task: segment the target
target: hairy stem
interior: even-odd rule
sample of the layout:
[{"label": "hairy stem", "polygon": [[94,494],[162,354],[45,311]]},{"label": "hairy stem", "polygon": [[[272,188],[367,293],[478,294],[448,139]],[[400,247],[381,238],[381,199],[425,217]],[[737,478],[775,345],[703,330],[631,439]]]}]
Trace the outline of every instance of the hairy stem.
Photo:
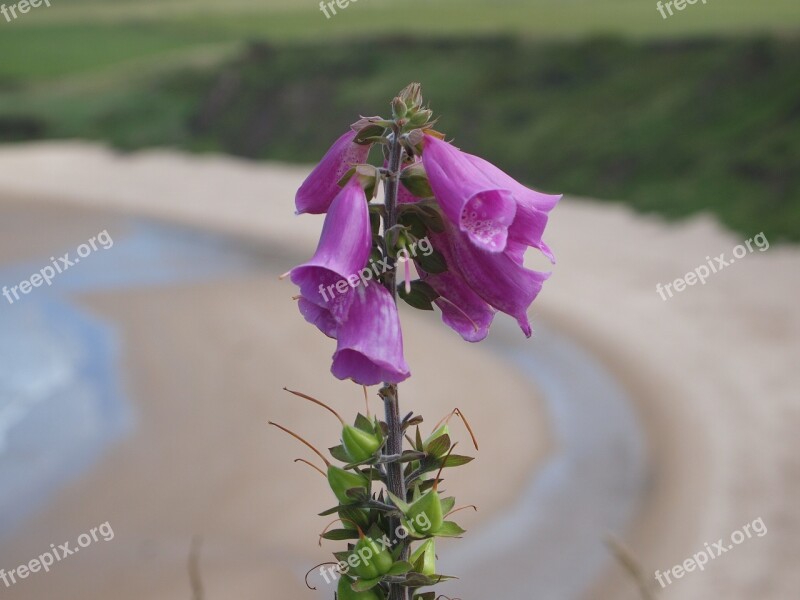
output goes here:
[{"label": "hairy stem", "polygon": [[[397,202],[400,166],[402,161],[403,148],[399,140],[399,128],[395,126],[390,151],[388,173],[385,182],[385,212],[384,233],[397,224]],[[403,437],[400,418],[398,390],[398,385],[385,383],[380,394],[384,401],[386,423],[388,427],[387,442],[383,451],[384,455],[400,455],[403,449]],[[387,483],[389,490],[399,498],[406,499],[406,488],[401,462],[391,462],[386,465],[387,473]],[[388,241],[384,240],[384,256],[390,260],[390,267],[385,275],[384,284],[396,302],[396,283],[395,262],[387,252]],[[398,584],[390,584],[389,600],[408,600],[407,589]],[[405,559],[408,554],[407,543],[401,558]],[[392,519],[392,532],[397,527],[398,523]]]}]

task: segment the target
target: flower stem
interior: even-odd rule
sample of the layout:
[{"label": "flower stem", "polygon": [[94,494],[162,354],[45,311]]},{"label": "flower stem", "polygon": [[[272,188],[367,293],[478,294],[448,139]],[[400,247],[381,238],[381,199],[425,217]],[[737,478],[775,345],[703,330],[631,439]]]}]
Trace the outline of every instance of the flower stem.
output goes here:
[{"label": "flower stem", "polygon": [[[399,139],[400,129],[395,125],[390,150],[388,172],[385,182],[385,212],[384,233],[397,224],[397,206],[398,188],[400,181],[399,174],[403,151]],[[383,450],[384,455],[401,455],[403,450],[403,437],[400,418],[398,388],[396,384],[385,383],[379,393],[384,401],[386,423],[388,428],[387,441]],[[389,462],[387,466],[387,488],[399,498],[407,499],[406,487],[401,462]],[[395,263],[387,251],[388,241],[384,239],[384,249],[385,257],[390,260],[390,267],[385,275],[384,285],[397,303]],[[389,600],[407,600],[407,588],[398,584],[390,584]],[[400,559],[406,559],[408,555],[408,546],[406,543]],[[392,532],[399,524],[396,519],[392,519]]]}]

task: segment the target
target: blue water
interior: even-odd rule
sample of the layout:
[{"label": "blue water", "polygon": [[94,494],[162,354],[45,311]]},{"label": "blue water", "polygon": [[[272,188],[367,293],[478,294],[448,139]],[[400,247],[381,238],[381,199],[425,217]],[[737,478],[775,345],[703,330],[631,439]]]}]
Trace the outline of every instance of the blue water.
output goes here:
[{"label": "blue water", "polygon": [[[59,487],[96,463],[109,448],[135,427],[135,415],[120,384],[119,339],[115,326],[80,308],[74,297],[78,293],[121,290],[142,286],[161,286],[197,282],[263,269],[264,258],[235,240],[180,227],[138,220],[127,223],[124,235],[109,231],[113,244],[107,249],[101,248],[54,278],[51,287],[38,287],[12,304],[0,296],[0,479],[0,535],[8,534],[42,506]],[[75,240],[74,247],[44,249],[41,258],[0,268],[0,287],[16,285],[50,263],[50,256],[60,256],[69,251],[74,259],[76,247],[86,240]]]}]

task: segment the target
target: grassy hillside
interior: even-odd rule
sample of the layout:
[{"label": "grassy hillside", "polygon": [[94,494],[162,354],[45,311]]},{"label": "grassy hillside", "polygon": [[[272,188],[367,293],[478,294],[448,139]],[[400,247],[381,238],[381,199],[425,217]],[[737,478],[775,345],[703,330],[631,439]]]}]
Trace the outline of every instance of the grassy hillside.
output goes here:
[{"label": "grassy hillside", "polygon": [[366,36],[410,34],[430,36],[507,33],[540,39],[559,39],[612,34],[635,39],[669,39],[692,36],[795,32],[800,31],[800,3],[795,0],[770,0],[761,3],[750,0],[710,0],[707,5],[697,4],[664,21],[656,9],[655,0],[458,0],[359,0],[328,20],[319,9],[319,0],[83,0],[54,1],[50,8],[38,8],[10,23],[0,22],[0,78],[38,79],[89,73],[109,67],[143,69],[142,58],[160,56],[180,49],[187,58],[193,51],[206,55],[232,44],[241,44],[250,38],[280,41],[351,39]]},{"label": "grassy hillside", "polygon": [[800,3],[795,0],[728,0],[697,4],[664,21],[649,0],[496,0],[360,0],[328,21],[315,0],[70,0],[0,26],[0,141],[72,137],[104,140],[126,149],[168,145],[198,151],[221,151],[249,157],[311,162],[354,115],[382,112],[387,99],[410,80],[420,80],[444,117],[442,124],[463,148],[487,155],[513,173],[546,189],[626,201],[636,207],[678,217],[709,209],[746,235],[765,229],[772,238],[800,239],[800,37]]}]

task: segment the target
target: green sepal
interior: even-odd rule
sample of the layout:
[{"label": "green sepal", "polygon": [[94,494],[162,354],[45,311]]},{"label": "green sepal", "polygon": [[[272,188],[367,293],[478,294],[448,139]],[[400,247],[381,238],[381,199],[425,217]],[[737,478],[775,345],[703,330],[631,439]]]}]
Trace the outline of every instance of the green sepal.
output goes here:
[{"label": "green sepal", "polygon": [[473,461],[475,457],[471,457],[462,455],[455,455],[451,454],[443,459],[443,468],[449,468],[461,466],[469,463]]},{"label": "green sepal", "polygon": [[432,274],[440,274],[448,271],[448,267],[443,255],[437,249],[433,249],[427,256],[423,254],[418,254],[415,260],[425,272]]},{"label": "green sepal", "polygon": [[359,579],[354,582],[351,587],[353,591],[358,592],[365,592],[370,590],[378,585],[381,581],[382,577],[378,577],[371,579]]},{"label": "green sepal", "polygon": [[391,492],[387,492],[389,497],[397,508],[405,514],[410,509],[410,505],[406,502],[401,499]]},{"label": "green sepal", "polygon": [[420,310],[433,311],[433,300],[437,299],[439,296],[430,285],[420,280],[410,281],[410,290],[406,292],[406,286],[402,283],[397,286],[397,293],[400,298],[412,307]]},{"label": "green sepal", "polygon": [[455,501],[456,501],[455,497],[448,497],[441,500],[442,510],[445,515],[452,511],[455,505]]},{"label": "green sepal", "polygon": [[455,579],[457,579],[457,577],[436,574],[429,577],[419,573],[413,572],[408,574],[405,581],[400,584],[406,587],[424,587],[433,586],[444,581]]},{"label": "green sepal", "polygon": [[451,444],[451,440],[448,434],[445,433],[437,437],[427,444],[425,450],[428,454],[437,458],[443,457],[450,450]]},{"label": "green sepal", "polygon": [[461,537],[466,531],[454,522],[450,521],[444,521],[440,527],[434,534],[437,537]]},{"label": "green sepal", "polygon": [[376,123],[372,123],[359,130],[354,139],[354,142],[358,144],[365,145],[371,143],[368,138],[382,137],[385,131],[386,127]]},{"label": "green sepal", "polygon": [[348,455],[342,444],[328,449],[330,453],[334,459],[346,463],[350,462],[350,457]]},{"label": "green sepal", "polygon": [[399,561],[394,563],[390,569],[386,574],[386,576],[393,576],[402,575],[411,571],[413,567],[409,562],[405,561]]},{"label": "green sepal", "polygon": [[341,541],[345,540],[358,539],[359,535],[357,531],[353,529],[333,529],[321,535],[323,539],[334,541]]},{"label": "green sepal", "polygon": [[434,196],[427,176],[424,167],[421,163],[415,163],[401,171],[400,176],[400,181],[409,192],[414,196],[420,198],[430,198]]}]

